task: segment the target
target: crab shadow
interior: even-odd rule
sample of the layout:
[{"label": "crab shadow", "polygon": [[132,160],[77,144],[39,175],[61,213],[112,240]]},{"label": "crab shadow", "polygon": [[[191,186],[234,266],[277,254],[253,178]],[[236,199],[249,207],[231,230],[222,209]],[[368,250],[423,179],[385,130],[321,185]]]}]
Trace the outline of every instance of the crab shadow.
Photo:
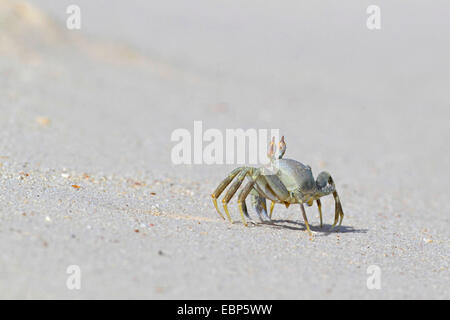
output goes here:
[{"label": "crab shadow", "polygon": [[[254,222],[252,226],[259,227],[269,227],[277,229],[284,229],[296,231],[306,231],[306,227],[304,223],[297,221],[288,220],[284,219],[275,219],[275,220],[264,222]],[[317,226],[309,224],[311,231],[319,233],[324,236],[329,236],[330,234],[349,233],[367,233],[369,229],[359,229],[349,226],[342,225],[333,229],[331,229],[332,225],[330,224],[323,224],[322,229],[318,224]]]}]

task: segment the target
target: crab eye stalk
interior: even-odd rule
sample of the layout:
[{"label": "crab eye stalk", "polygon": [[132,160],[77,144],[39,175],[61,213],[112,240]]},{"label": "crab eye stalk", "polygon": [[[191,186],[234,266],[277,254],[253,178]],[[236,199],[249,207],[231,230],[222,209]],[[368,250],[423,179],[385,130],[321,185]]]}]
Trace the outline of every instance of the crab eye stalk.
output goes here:
[{"label": "crab eye stalk", "polygon": [[279,142],[278,146],[277,159],[281,159],[283,156],[286,150],[286,144],[284,138],[284,136],[282,136],[281,140]]},{"label": "crab eye stalk", "polygon": [[273,159],[273,156],[275,152],[275,137],[272,137],[272,139],[268,149],[267,155],[269,159]]}]

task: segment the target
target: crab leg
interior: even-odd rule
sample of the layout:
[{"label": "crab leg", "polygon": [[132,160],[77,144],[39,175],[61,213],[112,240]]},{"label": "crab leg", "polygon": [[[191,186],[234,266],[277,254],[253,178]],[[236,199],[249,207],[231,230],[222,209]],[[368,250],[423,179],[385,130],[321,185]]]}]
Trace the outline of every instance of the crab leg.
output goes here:
[{"label": "crab leg", "polygon": [[300,205],[303,217],[306,227],[307,230],[310,236],[313,234],[311,233],[307,218],[306,213],[304,208],[303,203],[300,203]]},{"label": "crab leg", "polygon": [[241,214],[241,218],[243,213],[245,216],[246,217],[251,221],[253,221],[253,220],[248,213],[247,206],[246,207],[246,202],[244,201],[241,203],[238,202],[238,204]]},{"label": "crab leg", "polygon": [[270,211],[269,217],[271,220],[272,216],[272,215],[275,203],[274,201],[271,202]]},{"label": "crab leg", "polygon": [[211,194],[213,201],[214,205],[218,213],[222,218],[223,219],[225,219],[223,215],[218,208],[217,199],[223,191],[231,182],[236,176],[238,173],[244,169],[244,167],[240,167],[235,169],[228,175],[228,177],[223,180],[218,186],[215,191]]},{"label": "crab leg", "polygon": [[333,224],[331,228],[332,229],[335,227],[339,219],[339,226],[341,225],[344,215],[340,199],[336,191],[334,191],[333,194],[335,201],[335,219]]},{"label": "crab leg", "polygon": [[246,226],[248,225],[244,217],[245,216],[251,220],[250,215],[249,217],[248,213],[245,200],[250,192],[253,188],[255,181],[249,181],[244,187],[241,191],[238,196],[238,205],[241,215],[242,220],[244,225]]},{"label": "crab leg", "polygon": [[228,208],[227,206],[230,200],[236,192],[242,183],[245,177],[251,170],[251,168],[245,168],[239,172],[236,179],[227,191],[227,192],[222,201],[224,209],[230,222],[233,222],[229,213]]},{"label": "crab leg", "polygon": [[321,203],[320,199],[318,199],[316,200],[320,216],[320,227],[321,229],[323,225],[322,216]]},{"label": "crab leg", "polygon": [[[340,217],[339,225],[337,226],[341,226],[343,219],[344,215],[341,203],[339,197],[337,196],[338,202],[338,206]],[[337,193],[335,194],[337,195]]]}]

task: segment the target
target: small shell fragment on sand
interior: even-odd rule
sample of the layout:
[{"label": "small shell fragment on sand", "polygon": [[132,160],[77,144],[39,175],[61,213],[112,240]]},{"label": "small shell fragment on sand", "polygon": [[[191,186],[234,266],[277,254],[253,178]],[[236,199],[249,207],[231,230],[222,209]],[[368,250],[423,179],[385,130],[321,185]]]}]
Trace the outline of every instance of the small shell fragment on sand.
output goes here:
[{"label": "small shell fragment on sand", "polygon": [[38,125],[42,127],[48,127],[50,124],[50,119],[48,117],[42,116],[37,116],[35,120]]}]

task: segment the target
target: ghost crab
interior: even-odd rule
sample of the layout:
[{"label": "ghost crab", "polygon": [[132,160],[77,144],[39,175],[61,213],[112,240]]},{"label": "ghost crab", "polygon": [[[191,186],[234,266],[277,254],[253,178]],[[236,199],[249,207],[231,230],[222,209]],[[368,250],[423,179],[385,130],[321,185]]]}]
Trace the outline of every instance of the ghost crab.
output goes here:
[{"label": "ghost crab", "polygon": [[[335,227],[339,219],[339,226],[341,225],[344,215],[339,197],[333,180],[329,172],[321,172],[315,181],[310,167],[292,159],[282,159],[287,147],[283,136],[278,145],[277,151],[275,151],[275,137],[273,137],[268,150],[268,155],[270,162],[269,166],[260,168],[248,167],[239,167],[233,170],[218,186],[211,196],[215,207],[220,216],[225,219],[218,206],[217,200],[226,187],[234,180],[228,189],[222,201],[225,212],[229,221],[233,223],[227,205],[247,176],[249,181],[238,194],[238,204],[243,224],[247,226],[246,218],[252,221],[248,213],[245,200],[250,194],[252,203],[261,220],[271,221],[272,213],[275,203],[285,204],[286,208],[291,204],[299,204],[307,231],[311,236],[311,232],[304,207],[304,202],[310,207],[316,200],[320,216],[320,227],[322,227],[322,214],[320,198],[333,193],[335,204],[335,219],[331,229]],[[271,201],[270,217],[267,213],[266,199]]]}]

